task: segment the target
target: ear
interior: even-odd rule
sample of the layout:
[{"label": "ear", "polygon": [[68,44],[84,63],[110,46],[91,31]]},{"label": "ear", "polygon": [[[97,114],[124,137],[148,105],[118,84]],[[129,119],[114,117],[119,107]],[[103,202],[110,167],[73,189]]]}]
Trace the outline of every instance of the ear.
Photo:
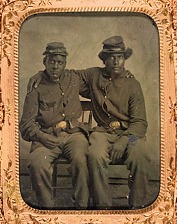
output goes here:
[{"label": "ear", "polygon": [[47,56],[46,55],[43,59],[43,64],[46,65]]},{"label": "ear", "polygon": [[125,60],[129,58],[133,53],[133,50],[131,48],[127,48],[127,49],[124,55],[125,55]]}]

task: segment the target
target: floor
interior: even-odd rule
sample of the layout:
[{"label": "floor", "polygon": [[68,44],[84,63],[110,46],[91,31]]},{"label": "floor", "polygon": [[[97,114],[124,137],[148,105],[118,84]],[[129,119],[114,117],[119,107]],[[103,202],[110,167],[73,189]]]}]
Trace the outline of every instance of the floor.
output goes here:
[{"label": "floor", "polygon": [[[70,178],[61,178],[59,183],[62,188],[64,189],[59,189],[56,191],[55,204],[55,209],[61,210],[68,209],[66,210],[74,209],[72,200],[71,199],[73,192]],[[124,179],[119,185],[110,184],[111,191],[113,203],[113,205],[112,209],[117,209],[115,210],[124,209],[124,210],[128,209],[128,197],[129,189]],[[30,178],[28,175],[21,175],[20,178],[20,185],[22,197],[26,203],[32,207],[36,207],[37,205],[35,194],[31,187],[31,183]],[[154,202],[158,195],[159,189],[159,181],[149,181],[148,192],[148,200],[147,204],[151,204]]]}]

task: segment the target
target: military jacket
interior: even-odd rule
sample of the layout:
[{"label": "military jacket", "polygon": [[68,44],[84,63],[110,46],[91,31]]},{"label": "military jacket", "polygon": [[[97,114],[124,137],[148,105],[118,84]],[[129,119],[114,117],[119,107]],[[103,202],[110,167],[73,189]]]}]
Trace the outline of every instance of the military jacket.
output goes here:
[{"label": "military jacket", "polygon": [[95,120],[98,124],[97,130],[102,130],[98,127],[102,127],[106,130],[110,130],[110,126],[111,122],[116,121],[120,122],[119,132],[123,135],[133,135],[138,137],[142,137],[146,134],[147,126],[146,114],[144,98],[141,86],[139,82],[135,78],[129,71],[125,70],[122,73],[119,77],[113,80],[109,76],[104,68],[94,67],[96,68],[89,68],[91,69],[76,71],[85,82],[85,86],[88,88],[83,88],[81,92],[83,96],[91,98],[93,106],[93,112]]},{"label": "military jacket", "polygon": [[79,124],[77,120],[81,115],[82,110],[79,98],[79,92],[80,80],[78,75],[73,71],[65,70],[65,73],[58,83],[51,82],[47,75],[46,71],[43,72],[41,81],[37,88],[32,90],[32,92],[28,93],[26,97],[23,110],[23,114],[20,123],[20,129],[23,139],[30,141],[34,141],[38,140],[36,136],[41,130],[48,133],[52,133],[53,130],[52,127],[55,127],[56,123],[62,121],[67,121],[71,122],[73,127],[77,127]]}]

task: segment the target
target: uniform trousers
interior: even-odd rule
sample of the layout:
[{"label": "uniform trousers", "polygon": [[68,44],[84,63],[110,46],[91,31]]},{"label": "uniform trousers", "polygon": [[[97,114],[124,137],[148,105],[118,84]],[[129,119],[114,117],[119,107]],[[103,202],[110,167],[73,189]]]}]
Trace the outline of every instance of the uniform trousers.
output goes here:
[{"label": "uniform trousers", "polygon": [[[117,134],[110,134],[102,132],[92,132],[89,139],[90,143],[88,150],[88,167],[90,175],[91,186],[91,190],[93,198],[93,206],[98,209],[107,209],[111,208],[112,204],[111,194],[108,182],[108,166],[111,161],[109,157],[111,147],[114,143],[120,136],[117,136]],[[127,168],[130,172],[128,184],[130,189],[129,198],[129,208],[140,208],[146,205],[147,188],[148,178],[147,171],[148,173],[149,158],[146,151],[145,146],[145,137],[143,138],[139,138],[134,141],[130,141],[127,147],[123,156],[124,162]]]},{"label": "uniform trousers", "polygon": [[29,161],[29,168],[32,184],[37,196],[39,207],[45,209],[50,209],[54,207],[54,201],[52,197],[52,183],[53,165],[52,163],[54,159],[58,158],[59,154],[62,150],[63,155],[70,161],[70,169],[72,178],[72,182],[74,190],[75,207],[82,208],[87,208],[89,200],[89,177],[87,165],[87,160],[86,156],[88,148],[88,141],[84,135],[80,132],[75,133],[71,134],[65,132],[61,132],[58,137],[64,139],[58,147],[53,149],[49,149],[43,146],[38,147],[33,150],[30,154]]}]

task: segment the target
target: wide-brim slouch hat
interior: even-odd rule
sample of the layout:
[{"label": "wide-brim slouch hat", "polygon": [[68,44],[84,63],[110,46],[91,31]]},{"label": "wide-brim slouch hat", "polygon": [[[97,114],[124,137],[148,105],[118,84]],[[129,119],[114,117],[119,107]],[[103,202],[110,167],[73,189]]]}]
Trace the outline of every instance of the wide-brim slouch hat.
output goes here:
[{"label": "wide-brim slouch hat", "polygon": [[103,61],[105,61],[107,57],[109,57],[110,54],[119,53],[124,53],[125,59],[127,59],[131,56],[133,52],[131,48],[126,48],[124,42],[123,38],[120,36],[114,36],[112,37],[111,37],[107,39],[102,42],[103,46],[103,48],[101,52],[100,52],[98,56],[99,56],[99,58]]},{"label": "wide-brim slouch hat", "polygon": [[46,47],[46,49],[43,53],[43,55],[56,55],[67,56],[68,54],[68,52],[67,52],[65,47],[63,43],[61,42],[50,42],[52,43],[48,43]]}]

